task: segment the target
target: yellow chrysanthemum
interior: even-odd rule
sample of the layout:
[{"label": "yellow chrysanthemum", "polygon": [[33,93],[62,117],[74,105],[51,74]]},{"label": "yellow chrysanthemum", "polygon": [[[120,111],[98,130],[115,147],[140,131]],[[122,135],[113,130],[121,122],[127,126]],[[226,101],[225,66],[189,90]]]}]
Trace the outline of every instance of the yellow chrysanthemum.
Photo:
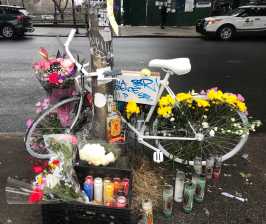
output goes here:
[{"label": "yellow chrysanthemum", "polygon": [[174,106],[175,102],[175,98],[174,100],[170,95],[166,95],[166,96],[161,97],[159,101],[159,105],[160,107],[167,106]]},{"label": "yellow chrysanthemum", "polygon": [[127,118],[129,119],[132,115],[132,114],[136,113],[134,114],[138,114],[140,113],[140,109],[136,103],[135,101],[129,101],[127,104],[126,108]]},{"label": "yellow chrysanthemum", "polygon": [[178,93],[176,96],[176,100],[179,102],[184,102],[184,101],[188,103],[191,103],[192,101],[192,95],[189,93]]},{"label": "yellow chrysanthemum", "polygon": [[203,108],[210,107],[210,103],[206,100],[202,99],[195,99],[195,101],[197,104],[197,106]]},{"label": "yellow chrysanthemum", "polygon": [[240,112],[246,112],[247,110],[246,104],[244,102],[238,101],[237,102],[237,108],[238,108]]},{"label": "yellow chrysanthemum", "polygon": [[165,118],[169,118],[172,114],[172,107],[170,106],[167,106],[163,107],[159,107],[157,111],[157,113],[161,116]]},{"label": "yellow chrysanthemum", "polygon": [[36,181],[38,185],[41,185],[43,183],[43,179],[42,175],[38,175],[37,177],[36,175]]},{"label": "yellow chrysanthemum", "polygon": [[223,101],[223,92],[220,90],[217,91],[213,89],[211,89],[208,93],[207,95],[210,100],[219,101]]},{"label": "yellow chrysanthemum", "polygon": [[236,95],[234,94],[229,93],[225,93],[224,92],[223,97],[224,102],[230,105],[234,105],[236,104],[238,100]]}]

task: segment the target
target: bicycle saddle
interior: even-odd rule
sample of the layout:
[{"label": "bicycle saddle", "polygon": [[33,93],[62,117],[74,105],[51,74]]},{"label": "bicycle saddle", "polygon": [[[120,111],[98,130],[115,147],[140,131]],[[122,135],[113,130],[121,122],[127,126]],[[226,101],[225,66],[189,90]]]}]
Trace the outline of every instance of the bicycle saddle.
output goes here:
[{"label": "bicycle saddle", "polygon": [[149,62],[149,67],[153,67],[162,68],[170,70],[176,74],[179,75],[183,75],[189,73],[191,70],[191,66],[189,58],[177,58],[175,59],[165,59],[167,60],[161,59],[154,59]]}]

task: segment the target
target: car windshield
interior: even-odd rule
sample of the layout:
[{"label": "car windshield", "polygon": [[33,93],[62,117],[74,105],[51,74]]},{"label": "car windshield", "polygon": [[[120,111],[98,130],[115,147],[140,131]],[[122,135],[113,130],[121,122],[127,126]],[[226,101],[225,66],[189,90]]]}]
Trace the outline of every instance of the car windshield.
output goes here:
[{"label": "car windshield", "polygon": [[237,8],[233,10],[226,14],[229,16],[236,16],[245,11],[245,9],[243,8]]},{"label": "car windshield", "polygon": [[26,16],[30,15],[29,14],[29,12],[27,10],[23,9],[19,9],[19,12]]}]

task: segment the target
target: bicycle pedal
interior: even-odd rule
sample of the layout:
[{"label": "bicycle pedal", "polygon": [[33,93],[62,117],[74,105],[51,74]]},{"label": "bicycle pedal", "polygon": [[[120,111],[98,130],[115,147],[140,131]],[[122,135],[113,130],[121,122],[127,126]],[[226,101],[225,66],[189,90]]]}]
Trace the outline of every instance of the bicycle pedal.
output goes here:
[{"label": "bicycle pedal", "polygon": [[156,150],[153,155],[153,158],[154,162],[159,163],[163,162],[164,161],[164,157],[163,153],[159,150]]}]

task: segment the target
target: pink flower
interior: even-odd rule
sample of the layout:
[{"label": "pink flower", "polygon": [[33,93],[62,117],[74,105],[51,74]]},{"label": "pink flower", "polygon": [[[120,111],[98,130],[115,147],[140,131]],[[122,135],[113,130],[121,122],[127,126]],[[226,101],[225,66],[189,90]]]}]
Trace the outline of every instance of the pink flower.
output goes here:
[{"label": "pink flower", "polygon": [[41,106],[41,102],[40,101],[35,104],[36,107],[40,107]]},{"label": "pink flower", "polygon": [[50,64],[49,61],[43,60],[41,60],[39,61],[33,65],[34,70],[39,71],[39,70],[41,71],[45,71],[49,69],[50,68]]},{"label": "pink flower", "polygon": [[30,117],[26,122],[26,127],[29,129],[32,125],[33,121]]},{"label": "pink flower", "polygon": [[78,144],[78,140],[76,136],[72,135],[71,138],[71,142],[73,145],[77,145]]},{"label": "pink flower", "polygon": [[70,117],[70,111],[72,110],[72,106],[68,104],[66,105],[61,107],[57,109],[57,114],[61,124],[63,127],[67,127],[71,125],[72,121],[72,119]]},{"label": "pink flower", "polygon": [[206,95],[206,91],[205,90],[201,90],[200,93],[202,95]]},{"label": "pink flower", "polygon": [[42,112],[42,108],[41,107],[37,107],[36,110],[37,115],[38,114]]},{"label": "pink flower", "polygon": [[237,94],[237,97],[239,101],[244,102],[245,100],[245,99],[241,94]]},{"label": "pink flower", "polygon": [[71,72],[74,68],[74,64],[70,59],[66,59],[62,61],[60,62],[62,63],[60,63],[63,68],[65,69],[68,74],[71,73]]}]

